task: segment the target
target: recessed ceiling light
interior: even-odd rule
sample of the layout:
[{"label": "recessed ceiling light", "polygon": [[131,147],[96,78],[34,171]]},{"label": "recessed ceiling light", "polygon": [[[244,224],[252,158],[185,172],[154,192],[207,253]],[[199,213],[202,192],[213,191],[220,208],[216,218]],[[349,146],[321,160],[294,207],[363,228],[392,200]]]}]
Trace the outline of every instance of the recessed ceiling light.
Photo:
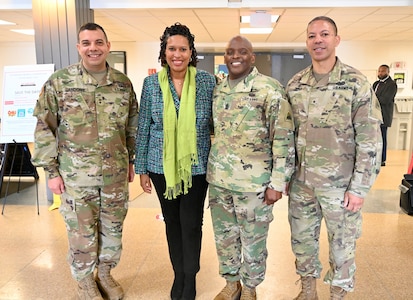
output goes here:
[{"label": "recessed ceiling light", "polygon": [[0,25],[16,25],[16,23],[9,22],[4,20],[0,20]]},{"label": "recessed ceiling light", "polygon": [[240,28],[240,33],[243,34],[268,34],[272,32],[273,28],[269,27],[271,28]]},{"label": "recessed ceiling light", "polygon": [[242,0],[228,0],[228,5],[227,3],[228,8],[241,8],[242,6]]},{"label": "recessed ceiling light", "polygon": [[[251,16],[241,16],[241,23],[250,23],[251,21]],[[279,15],[271,15],[271,23],[276,23],[279,17]]]},{"label": "recessed ceiling light", "polygon": [[34,29],[11,29],[11,31],[22,34],[30,35],[34,35],[35,34]]}]

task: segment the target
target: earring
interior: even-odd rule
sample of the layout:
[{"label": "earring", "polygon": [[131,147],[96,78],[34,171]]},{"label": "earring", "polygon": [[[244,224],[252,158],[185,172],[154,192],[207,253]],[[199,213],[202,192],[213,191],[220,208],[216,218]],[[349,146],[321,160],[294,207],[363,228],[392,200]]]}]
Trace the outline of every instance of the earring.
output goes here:
[{"label": "earring", "polygon": [[189,61],[190,62],[192,62],[192,56]]}]

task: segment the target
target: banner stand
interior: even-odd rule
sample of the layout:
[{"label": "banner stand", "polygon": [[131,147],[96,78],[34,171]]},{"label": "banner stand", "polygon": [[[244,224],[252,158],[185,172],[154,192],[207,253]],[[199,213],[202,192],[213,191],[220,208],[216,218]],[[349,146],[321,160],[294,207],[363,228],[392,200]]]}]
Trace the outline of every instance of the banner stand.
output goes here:
[{"label": "banner stand", "polygon": [[[18,143],[15,141],[12,143],[0,144],[1,150],[0,183],[0,194],[3,186],[4,176],[8,176],[8,180],[4,198],[3,199],[2,216],[4,213],[4,211],[8,194],[10,182],[12,176],[16,177],[17,175],[19,178],[17,192],[17,194],[20,190],[21,177],[24,176],[33,177],[35,180],[36,190],[36,194],[37,212],[39,216],[39,212],[38,183],[39,176],[36,169],[31,162],[31,157],[29,149],[27,143]],[[15,161],[20,161],[20,165],[16,164]]]}]

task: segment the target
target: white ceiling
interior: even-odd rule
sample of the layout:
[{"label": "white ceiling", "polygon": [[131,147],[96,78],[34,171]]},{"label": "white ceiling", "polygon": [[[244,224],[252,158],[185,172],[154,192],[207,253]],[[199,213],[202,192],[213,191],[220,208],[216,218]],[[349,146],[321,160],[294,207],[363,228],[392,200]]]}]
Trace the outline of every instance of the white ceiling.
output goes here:
[{"label": "white ceiling", "polygon": [[[403,6],[358,6],[363,3],[370,2],[382,4],[380,0],[370,1],[357,0],[357,6],[347,7],[354,4],[351,0],[341,1],[335,1],[335,7],[305,7],[291,4],[305,1],[280,0],[276,1],[265,1],[270,3],[290,2],[290,6],[278,6],[227,8],[227,0],[191,1],[164,1],[152,0],[145,3],[135,3],[144,1],[130,0],[105,1],[97,0],[91,0],[91,7],[94,11],[95,22],[103,26],[112,42],[127,42],[131,41],[146,42],[157,42],[165,27],[177,22],[187,25],[195,36],[195,41],[198,52],[201,44],[204,49],[208,44],[211,50],[220,48],[232,37],[239,34],[240,27],[245,25],[240,23],[240,16],[249,15],[258,10],[264,10],[268,13],[281,15],[271,34],[261,35],[248,35],[255,48],[290,48],[294,45],[304,45],[305,39],[305,32],[307,24],[313,17],[321,15],[329,16],[336,21],[342,41],[380,41],[386,43],[394,43],[397,48],[397,42],[404,41],[413,41],[413,7],[409,1],[390,0],[386,3],[407,4]],[[15,26],[6,25],[0,26],[0,42],[34,41],[34,37],[11,32],[10,29],[24,29],[33,28],[31,8],[31,4],[21,5],[15,9],[8,9],[13,6],[11,2],[25,2],[29,0],[1,0],[10,2],[10,6],[0,4],[0,19],[16,23]]]}]

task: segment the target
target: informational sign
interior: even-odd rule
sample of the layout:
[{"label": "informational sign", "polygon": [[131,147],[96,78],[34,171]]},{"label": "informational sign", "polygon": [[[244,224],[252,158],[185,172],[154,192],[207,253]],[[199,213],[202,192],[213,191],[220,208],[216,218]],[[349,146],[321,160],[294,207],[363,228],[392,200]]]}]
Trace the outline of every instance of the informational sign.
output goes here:
[{"label": "informational sign", "polygon": [[34,108],[41,89],[43,85],[48,78],[54,71],[54,64],[41,64],[37,65],[4,66],[3,83],[3,91],[2,108],[0,138],[0,143],[25,143],[34,141],[34,131],[36,123],[36,119],[33,115]]},{"label": "informational sign", "polygon": [[406,86],[406,71],[404,70],[394,70],[393,78],[396,83],[398,88],[403,88]]}]

